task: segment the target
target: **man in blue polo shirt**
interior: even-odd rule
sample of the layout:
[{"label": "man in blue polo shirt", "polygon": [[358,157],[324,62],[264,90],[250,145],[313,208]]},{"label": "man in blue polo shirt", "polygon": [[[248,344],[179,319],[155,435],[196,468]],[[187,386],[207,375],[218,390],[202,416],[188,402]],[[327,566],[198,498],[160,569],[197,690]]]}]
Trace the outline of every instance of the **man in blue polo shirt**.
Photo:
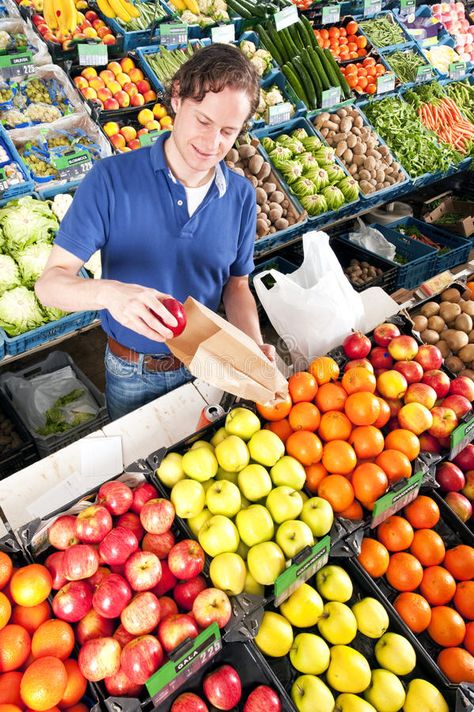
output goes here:
[{"label": "man in blue polo shirt", "polygon": [[[175,116],[173,132],[162,134],[153,146],[99,161],[84,179],[58,233],[48,264],[35,289],[42,303],[69,311],[102,309],[102,325],[109,339],[105,357],[107,406],[113,420],[193,378],[162,342],[173,337],[168,326],[176,326],[176,320],[159,300],[169,295],[183,302],[189,295],[216,311],[222,299],[228,320],[252,337],[272,360],[274,348],[263,343],[255,303],[248,286],[248,274],[252,271],[256,218],[255,190],[248,180],[228,170],[223,160],[247,120],[255,113],[259,96],[259,79],[250,63],[237,48],[217,43],[199,51],[183,65],[172,80],[169,101]],[[102,280],[83,280],[77,275],[82,266],[97,249],[102,251]],[[152,312],[163,318],[163,325]]]}]

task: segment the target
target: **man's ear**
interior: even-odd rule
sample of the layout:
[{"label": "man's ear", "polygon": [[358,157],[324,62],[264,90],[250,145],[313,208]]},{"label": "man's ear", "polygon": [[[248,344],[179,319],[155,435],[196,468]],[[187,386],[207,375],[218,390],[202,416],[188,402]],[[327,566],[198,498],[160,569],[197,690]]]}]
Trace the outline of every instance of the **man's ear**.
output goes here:
[{"label": "man's ear", "polygon": [[171,88],[171,101],[170,99],[171,107],[176,114],[180,104],[179,89],[179,81],[174,81]]}]

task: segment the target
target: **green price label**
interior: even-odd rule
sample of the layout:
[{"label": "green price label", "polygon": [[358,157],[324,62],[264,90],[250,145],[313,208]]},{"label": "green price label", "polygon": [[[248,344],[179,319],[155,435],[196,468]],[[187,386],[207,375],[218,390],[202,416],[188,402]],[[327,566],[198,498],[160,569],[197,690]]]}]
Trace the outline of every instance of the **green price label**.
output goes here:
[{"label": "green price label", "polygon": [[416,5],[416,0],[401,0],[400,5],[400,12],[402,16],[408,16],[408,20],[411,21],[414,16]]},{"label": "green price label", "polygon": [[280,104],[268,107],[267,112],[267,123],[271,126],[286,122],[291,118],[292,106],[290,102],[286,102]]},{"label": "green price label", "polygon": [[139,142],[142,147],[151,145],[156,142],[156,141],[161,134],[165,133],[166,130],[155,130],[157,131],[152,131],[145,134],[141,134],[139,137]]},{"label": "green price label", "polygon": [[188,37],[188,26],[182,23],[171,23],[160,25],[160,44],[164,46],[179,44],[186,44]]},{"label": "green price label", "polygon": [[341,95],[341,91],[340,87],[332,87],[322,92],[321,108],[325,109],[330,108],[341,102],[340,101]]},{"label": "green price label", "polygon": [[0,73],[3,78],[12,78],[14,77],[33,73],[35,69],[33,62],[33,58],[31,50],[24,52],[0,56]]},{"label": "green price label", "polygon": [[235,24],[229,24],[227,25],[222,25],[212,28],[211,29],[211,39],[213,43],[231,43],[235,41]]},{"label": "green price label", "polygon": [[423,66],[419,66],[417,70],[415,82],[418,83],[422,83],[428,81],[432,79],[432,68],[428,64]]},{"label": "green price label", "polygon": [[274,586],[275,606],[277,607],[293,593],[299,586],[310,578],[321,568],[327,563],[329,556],[331,541],[329,535],[327,535],[311,548],[307,548],[293,559],[293,563],[276,579]]},{"label": "green price label", "polygon": [[456,427],[451,434],[450,439],[450,452],[449,459],[451,460],[459,454],[474,438],[474,415],[470,419]]},{"label": "green price label", "polygon": [[52,162],[54,166],[59,173],[61,178],[68,180],[73,180],[83,175],[91,169],[92,165],[91,157],[88,151],[84,150],[80,150],[78,151],[70,151],[53,157]]},{"label": "green price label", "polygon": [[274,14],[274,19],[276,30],[279,31],[299,21],[298,10],[296,6],[292,4],[279,11]]},{"label": "green price label", "polygon": [[370,526],[373,528],[392,515],[399,511],[417,497],[422,483],[424,472],[420,470],[407,480],[406,480],[402,486],[389,492],[381,497],[375,502]]},{"label": "green price label", "polygon": [[78,53],[78,58],[80,66],[97,65],[106,65],[108,62],[108,50],[107,45],[96,43],[98,44],[94,44],[81,43],[77,45]]},{"label": "green price label", "polygon": [[323,25],[336,23],[339,22],[341,13],[341,8],[339,4],[334,5],[329,5],[323,6],[322,11],[322,23]]},{"label": "green price label", "polygon": [[364,7],[363,12],[364,16],[372,15],[381,12],[382,6],[382,0],[364,0]]},{"label": "green price label", "polygon": [[177,690],[193,675],[213,658],[222,649],[222,642],[218,625],[214,622],[197,636],[183,652],[181,646],[178,650],[178,657],[170,660],[166,663],[155,673],[148,680],[145,684],[148,692],[156,708]]},{"label": "green price label", "polygon": [[466,73],[466,63],[462,61],[458,61],[450,64],[448,70],[450,78],[454,80],[458,80],[462,78]]},{"label": "green price label", "polygon": [[383,75],[377,77],[377,93],[379,94],[393,91],[395,88],[395,74],[392,72],[388,72]]}]

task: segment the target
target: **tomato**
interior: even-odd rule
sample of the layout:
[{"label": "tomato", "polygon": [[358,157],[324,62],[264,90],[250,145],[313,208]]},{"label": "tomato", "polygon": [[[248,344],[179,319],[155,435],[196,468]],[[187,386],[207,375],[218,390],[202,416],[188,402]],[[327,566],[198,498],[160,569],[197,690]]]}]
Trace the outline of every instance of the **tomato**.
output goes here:
[{"label": "tomato", "polygon": [[357,73],[358,67],[356,64],[352,63],[351,63],[347,65],[346,66],[345,68],[346,72],[352,72]]},{"label": "tomato", "polygon": [[363,66],[367,66],[374,65],[376,64],[376,60],[372,57],[368,57],[362,62]]},{"label": "tomato", "polygon": [[329,34],[327,29],[322,29],[321,31],[320,29],[320,34],[321,38],[325,40],[329,38]]},{"label": "tomato", "polygon": [[361,77],[367,77],[367,73],[368,73],[366,68],[362,66],[361,65],[358,69],[358,76]]},{"label": "tomato", "polygon": [[367,53],[365,49],[360,49],[357,51],[357,55],[360,57],[365,57]]},{"label": "tomato", "polygon": [[357,51],[350,51],[349,54],[350,58],[353,59],[357,59],[358,57]]},{"label": "tomato", "polygon": [[350,51],[357,51],[358,48],[356,43],[354,42],[350,42],[349,40],[348,45],[349,52]]},{"label": "tomato", "polygon": [[375,94],[377,90],[376,84],[374,83],[369,83],[366,88],[366,93],[369,94]]},{"label": "tomato", "polygon": [[340,28],[339,29],[339,33],[340,37],[346,37],[347,34],[346,29],[347,28],[342,27]]},{"label": "tomato", "polygon": [[346,61],[350,59],[349,53],[345,50],[343,50],[342,52],[341,50],[340,57],[341,61]]},{"label": "tomato", "polygon": [[357,88],[359,88],[363,91],[365,90],[368,85],[368,81],[366,77],[362,76],[359,76],[357,84]]},{"label": "tomato", "polygon": [[342,45],[346,46],[348,45],[348,41],[347,37],[343,36],[340,36],[339,39],[339,45],[342,46]]},{"label": "tomato", "polygon": [[376,72],[376,67],[374,66],[369,66],[366,68],[367,76],[374,77],[377,75]]},{"label": "tomato", "polygon": [[328,32],[329,33],[329,37],[338,38],[340,33],[338,27],[334,26],[335,27],[331,27]]},{"label": "tomato", "polygon": [[358,81],[357,76],[352,75],[348,75],[346,78],[346,80],[348,84],[351,89],[355,89],[357,87],[358,83]]},{"label": "tomato", "polygon": [[376,71],[376,76],[381,76],[385,74],[386,72],[386,71],[385,67],[381,64],[377,64],[375,67]]},{"label": "tomato", "polygon": [[356,34],[358,30],[358,23],[355,21],[350,21],[346,26],[346,30],[348,34]]}]

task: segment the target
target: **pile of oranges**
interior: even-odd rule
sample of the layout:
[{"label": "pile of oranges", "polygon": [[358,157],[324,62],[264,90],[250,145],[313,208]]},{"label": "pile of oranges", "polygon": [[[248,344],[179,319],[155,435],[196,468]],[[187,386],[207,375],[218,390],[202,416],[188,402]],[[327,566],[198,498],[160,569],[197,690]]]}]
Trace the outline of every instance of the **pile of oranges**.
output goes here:
[{"label": "pile of oranges", "polygon": [[420,495],[401,512],[388,518],[377,527],[374,538],[368,537],[363,539],[358,560],[365,570],[375,579],[383,576],[394,592],[390,597],[396,610],[409,628],[417,635],[426,631],[438,650],[437,661],[440,668],[451,682],[474,682],[474,547],[462,544],[446,549],[443,539],[436,529],[440,518],[440,510],[435,500],[425,495]]},{"label": "pile of oranges", "polygon": [[0,712],[23,712],[31,710],[35,712],[88,712],[88,706],[80,702],[86,691],[87,681],[80,672],[77,661],[70,657],[74,646],[74,630],[69,623],[53,618],[50,604],[47,599],[52,589],[51,575],[44,565],[32,564],[15,569],[11,557],[4,552],[0,552]]},{"label": "pile of oranges", "polygon": [[366,57],[368,41],[364,35],[358,34],[359,28],[357,21],[350,21],[344,26],[333,26],[328,29],[315,29],[314,32],[319,45],[323,48],[329,49],[335,58],[340,61],[345,61],[362,57]]},{"label": "pile of oranges", "polygon": [[375,58],[371,56],[360,62],[350,63],[341,67],[341,72],[345,78],[350,88],[359,94],[375,94],[377,90],[377,78],[385,74],[388,70],[381,62],[377,62]]}]

